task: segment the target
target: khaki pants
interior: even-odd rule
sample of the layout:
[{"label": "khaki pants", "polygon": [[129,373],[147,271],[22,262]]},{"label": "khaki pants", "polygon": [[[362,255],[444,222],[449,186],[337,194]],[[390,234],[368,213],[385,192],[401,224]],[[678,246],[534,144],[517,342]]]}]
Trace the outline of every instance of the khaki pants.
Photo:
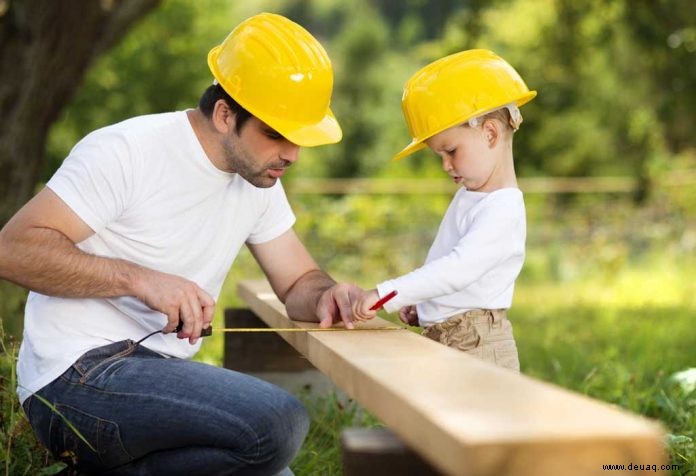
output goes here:
[{"label": "khaki pants", "polygon": [[505,310],[481,310],[477,309],[453,316],[441,323],[432,325],[424,329],[422,335],[451,347],[458,349],[493,364],[519,372],[519,363],[517,350],[513,335],[512,325],[507,318]]}]

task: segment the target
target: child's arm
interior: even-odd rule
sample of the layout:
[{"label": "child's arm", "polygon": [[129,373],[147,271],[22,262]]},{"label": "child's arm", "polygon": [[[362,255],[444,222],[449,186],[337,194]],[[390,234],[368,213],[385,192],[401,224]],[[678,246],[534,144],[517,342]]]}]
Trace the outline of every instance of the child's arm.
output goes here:
[{"label": "child's arm", "polygon": [[[438,250],[439,256],[429,261],[424,265],[402,276],[380,283],[377,287],[381,295],[395,289],[399,291],[397,297],[384,306],[388,312],[394,312],[405,306],[413,305],[436,298],[453,294],[472,286],[482,288],[472,291],[484,295],[492,295],[512,286],[522,266],[524,259],[525,223],[523,202],[512,200],[500,201],[503,203],[488,203],[486,208],[479,209],[474,219],[457,224],[461,235],[449,251]],[[492,284],[497,287],[489,288]]]}]

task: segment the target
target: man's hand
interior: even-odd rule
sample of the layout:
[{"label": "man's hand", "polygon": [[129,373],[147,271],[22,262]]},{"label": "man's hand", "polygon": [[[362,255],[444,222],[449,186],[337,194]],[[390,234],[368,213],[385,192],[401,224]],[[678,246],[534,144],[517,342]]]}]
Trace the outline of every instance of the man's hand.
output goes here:
[{"label": "man's hand", "polygon": [[180,338],[188,338],[190,344],[195,344],[201,334],[201,330],[209,327],[212,321],[215,307],[215,302],[212,297],[195,283],[184,278],[178,276],[150,270],[145,270],[137,281],[136,286],[136,297],[154,310],[161,312],[167,316],[168,322],[162,332],[166,334],[174,331],[182,320],[184,328],[176,335]]},{"label": "man's hand", "polygon": [[316,310],[316,315],[320,323],[320,327],[325,328],[331,327],[335,323],[342,321],[347,329],[354,329],[353,318],[353,303],[361,296],[363,291],[357,285],[346,283],[336,283],[322,293],[317,303]]}]

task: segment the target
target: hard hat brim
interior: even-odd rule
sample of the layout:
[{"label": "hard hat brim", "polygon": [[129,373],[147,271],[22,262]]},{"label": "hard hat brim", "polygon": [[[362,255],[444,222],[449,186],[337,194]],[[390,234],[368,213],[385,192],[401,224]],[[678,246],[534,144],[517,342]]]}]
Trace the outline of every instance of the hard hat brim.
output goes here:
[{"label": "hard hat brim", "polygon": [[311,147],[341,142],[342,136],[342,130],[332,111],[329,109],[326,115],[320,122],[310,125],[287,122],[280,119],[271,119],[267,120],[261,117],[258,118],[263,121],[291,142],[302,147]]},{"label": "hard hat brim", "polygon": [[426,145],[422,140],[418,140],[414,139],[413,141],[393,157],[393,161],[398,161],[426,147]]}]

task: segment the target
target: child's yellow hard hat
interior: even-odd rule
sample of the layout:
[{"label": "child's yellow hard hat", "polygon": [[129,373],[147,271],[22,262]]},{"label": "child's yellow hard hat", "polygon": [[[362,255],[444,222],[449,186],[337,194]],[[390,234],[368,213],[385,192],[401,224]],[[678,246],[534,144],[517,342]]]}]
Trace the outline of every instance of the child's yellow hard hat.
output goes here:
[{"label": "child's yellow hard hat", "polygon": [[301,26],[282,16],[268,13],[260,13],[240,23],[219,46],[214,47],[208,54],[208,65],[214,77],[227,93],[244,108],[295,144],[302,146],[312,146],[340,142],[343,132],[329,107],[333,84],[333,73],[330,59],[321,44]]},{"label": "child's yellow hard hat", "polygon": [[425,146],[424,141],[438,133],[473,118],[510,104],[521,106],[536,97],[536,91],[530,91],[518,73],[504,60],[491,51],[482,49],[464,51],[444,57],[424,67],[412,76],[405,84],[402,100],[403,113],[412,137],[411,143],[394,156],[394,160],[399,160]]}]

